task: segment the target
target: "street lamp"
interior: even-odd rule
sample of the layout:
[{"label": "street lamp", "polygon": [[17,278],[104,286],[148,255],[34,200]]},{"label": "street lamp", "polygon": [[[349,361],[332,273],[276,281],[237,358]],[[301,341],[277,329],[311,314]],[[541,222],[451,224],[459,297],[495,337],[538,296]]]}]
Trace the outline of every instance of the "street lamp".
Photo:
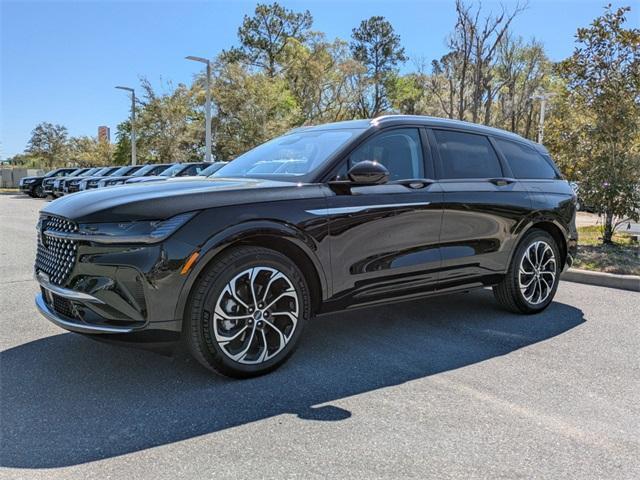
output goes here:
[{"label": "street lamp", "polygon": [[546,105],[547,101],[555,94],[551,93],[547,93],[540,89],[538,92],[530,97],[531,100],[540,100],[540,112],[538,128],[537,142],[542,144],[544,135],[544,126]]},{"label": "street lamp", "polygon": [[127,91],[131,93],[131,159],[132,165],[137,165],[136,146],[136,141],[135,118],[135,91],[133,88],[121,86],[116,86],[115,88]]},{"label": "street lamp", "polygon": [[188,56],[185,59],[200,62],[206,64],[206,100],[205,111],[206,133],[205,144],[206,142],[205,159],[206,162],[211,162],[212,139],[211,124],[211,94],[210,90],[211,78],[211,64],[210,60],[202,57]]}]

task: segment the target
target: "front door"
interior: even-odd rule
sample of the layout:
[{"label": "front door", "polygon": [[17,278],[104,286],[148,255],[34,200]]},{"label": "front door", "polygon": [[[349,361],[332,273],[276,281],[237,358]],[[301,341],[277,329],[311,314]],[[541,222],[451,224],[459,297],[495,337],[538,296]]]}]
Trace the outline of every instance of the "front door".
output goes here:
[{"label": "front door", "polygon": [[336,193],[328,198],[328,208],[322,214],[329,216],[329,230],[331,238],[331,259],[334,299],[343,299],[346,304],[367,303],[393,296],[423,292],[435,284],[441,261],[438,246],[442,213],[441,205],[442,193],[438,184],[433,181],[433,165],[425,145],[426,134],[418,128],[395,128],[378,133],[368,139],[351,153],[342,166],[343,175],[354,163],[366,160],[376,160],[390,171],[389,182],[383,185],[351,187],[347,192]]}]

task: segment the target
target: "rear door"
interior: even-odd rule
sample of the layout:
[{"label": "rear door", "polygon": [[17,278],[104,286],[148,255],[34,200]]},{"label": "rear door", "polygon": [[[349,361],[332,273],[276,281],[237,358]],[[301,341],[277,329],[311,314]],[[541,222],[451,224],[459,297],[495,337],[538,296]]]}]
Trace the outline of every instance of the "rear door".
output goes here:
[{"label": "rear door", "polygon": [[531,211],[531,201],[527,190],[517,179],[513,178],[496,151],[493,141],[485,135],[463,131],[440,129],[431,129],[428,133],[435,150],[436,164],[436,174],[443,191],[443,216],[441,240],[442,269],[439,281],[453,285],[476,282],[481,277],[503,272],[506,268],[511,250],[517,238],[517,227]]},{"label": "rear door", "polygon": [[347,303],[365,303],[405,292],[422,291],[437,281],[437,271],[440,266],[440,255],[438,245],[442,212],[441,206],[442,192],[433,178],[433,164],[427,149],[425,132],[421,128],[404,127],[387,129],[375,134],[353,150],[340,167],[341,176],[355,163],[366,160],[374,160],[386,166],[390,173],[389,182],[383,185],[351,187],[348,191],[336,193],[328,198],[328,209],[314,213],[328,216],[330,225],[333,287],[334,293],[348,299]]}]

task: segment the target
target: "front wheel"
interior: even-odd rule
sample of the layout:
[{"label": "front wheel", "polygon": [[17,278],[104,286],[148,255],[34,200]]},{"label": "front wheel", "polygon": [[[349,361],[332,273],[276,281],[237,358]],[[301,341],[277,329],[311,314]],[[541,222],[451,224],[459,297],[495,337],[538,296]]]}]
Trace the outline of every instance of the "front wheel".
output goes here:
[{"label": "front wheel", "polygon": [[552,301],[558,288],[559,276],[561,270],[559,250],[555,241],[547,232],[540,230],[532,230],[523,238],[514,255],[507,273],[501,282],[493,288],[494,296],[503,307],[513,312],[529,314],[537,313],[545,309]]},{"label": "front wheel", "polygon": [[46,193],[45,193],[42,185],[39,185],[35,187],[34,192],[34,197],[37,198],[46,198]]},{"label": "front wheel", "polygon": [[280,253],[266,248],[243,246],[234,249],[213,260],[194,286],[185,321],[184,335],[191,354],[205,367],[223,375],[238,378],[247,378],[268,373],[283,364],[294,351],[310,314],[310,295],[303,275],[292,261]]}]

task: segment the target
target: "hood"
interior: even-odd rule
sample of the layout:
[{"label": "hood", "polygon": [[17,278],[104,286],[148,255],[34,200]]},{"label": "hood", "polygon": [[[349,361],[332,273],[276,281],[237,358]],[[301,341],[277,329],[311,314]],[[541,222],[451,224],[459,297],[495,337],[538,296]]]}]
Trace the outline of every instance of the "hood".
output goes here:
[{"label": "hood", "polygon": [[126,180],[132,178],[131,176],[109,176],[107,177],[103,177],[100,181],[100,182],[104,182],[114,180]]},{"label": "hood", "polygon": [[77,222],[89,223],[134,221],[139,220],[162,220],[181,213],[215,207],[273,201],[320,197],[324,196],[324,187],[316,184],[302,184],[258,179],[230,178],[206,179],[177,182],[145,182],[84,191],[69,195],[49,203],[42,209],[42,213],[61,216]]},{"label": "hood", "polygon": [[82,182],[97,181],[110,178],[111,177],[105,176],[92,176],[90,177],[81,177]]},{"label": "hood", "polygon": [[43,176],[29,176],[27,177],[23,177],[18,181],[21,183],[23,183],[28,180],[36,180],[46,178]]},{"label": "hood", "polygon": [[162,181],[167,180],[175,177],[153,176],[145,176],[141,177],[136,177],[131,179],[126,182],[129,184],[136,183],[149,182],[158,181]]}]

